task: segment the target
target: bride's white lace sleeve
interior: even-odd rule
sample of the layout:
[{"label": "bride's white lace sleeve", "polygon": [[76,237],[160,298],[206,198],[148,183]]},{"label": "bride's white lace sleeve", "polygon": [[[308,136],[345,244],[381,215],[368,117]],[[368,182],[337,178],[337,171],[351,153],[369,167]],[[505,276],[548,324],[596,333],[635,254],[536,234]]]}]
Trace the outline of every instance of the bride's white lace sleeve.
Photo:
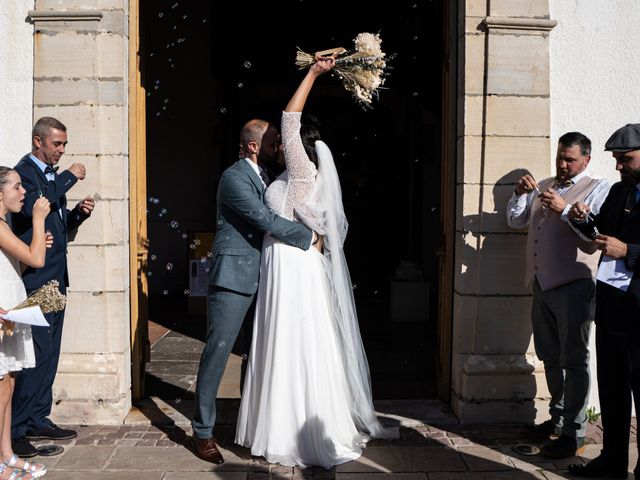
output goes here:
[{"label": "bride's white lace sleeve", "polygon": [[300,124],[301,112],[283,112],[282,116],[281,129],[282,140],[284,145],[285,159],[288,173],[287,188],[285,203],[286,212],[292,214],[294,209],[304,203],[312,192],[317,171],[315,166],[309,159],[304,149],[300,135]]}]

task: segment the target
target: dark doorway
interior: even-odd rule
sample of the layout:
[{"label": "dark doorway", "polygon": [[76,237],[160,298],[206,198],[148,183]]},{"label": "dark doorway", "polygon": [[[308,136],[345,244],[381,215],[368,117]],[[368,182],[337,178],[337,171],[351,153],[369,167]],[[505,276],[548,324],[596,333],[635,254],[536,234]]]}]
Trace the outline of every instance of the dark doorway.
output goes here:
[{"label": "dark doorway", "polygon": [[150,261],[150,320],[190,337],[203,338],[205,323],[202,299],[194,298],[189,281],[195,259],[207,260],[200,243],[204,233],[215,231],[215,193],[220,173],[237,159],[238,132],[245,121],[257,116],[279,124],[280,113],[304,74],[295,67],[296,46],[308,52],[337,47],[353,48],[353,38],[360,32],[381,33],[383,51],[395,55],[385,88],[368,112],[359,107],[336,78],[321,78],[305,108],[320,118],[322,135],[333,152],[343,187],[344,205],[351,225],[346,247],[358,309],[362,334],[369,359],[375,398],[427,398],[437,396],[436,374],[438,297],[438,259],[435,252],[442,233],[440,225],[443,31],[442,1],[395,1],[376,8],[369,2],[292,0],[273,2],[240,1],[228,2],[146,1],[142,2],[143,55],[147,102],[148,169]]}]

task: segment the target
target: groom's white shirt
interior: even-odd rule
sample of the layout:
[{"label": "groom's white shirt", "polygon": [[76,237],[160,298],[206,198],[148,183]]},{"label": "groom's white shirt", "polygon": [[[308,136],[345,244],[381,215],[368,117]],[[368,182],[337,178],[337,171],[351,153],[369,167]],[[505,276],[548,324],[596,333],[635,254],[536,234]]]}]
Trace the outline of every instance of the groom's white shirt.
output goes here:
[{"label": "groom's white shirt", "polygon": [[245,157],[244,160],[248,162],[256,173],[260,179],[265,189],[268,187],[262,178],[261,174],[263,169],[255,162],[254,162],[250,159]]}]

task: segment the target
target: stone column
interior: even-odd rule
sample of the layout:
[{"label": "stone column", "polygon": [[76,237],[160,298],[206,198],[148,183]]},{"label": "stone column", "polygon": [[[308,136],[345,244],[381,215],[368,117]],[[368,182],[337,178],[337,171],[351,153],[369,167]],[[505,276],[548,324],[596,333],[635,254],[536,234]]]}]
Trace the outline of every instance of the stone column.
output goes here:
[{"label": "stone column", "polygon": [[83,162],[87,168],[87,178],[75,185],[68,195],[70,207],[87,195],[95,195],[97,202],[94,214],[81,227],[69,247],[70,286],[63,338],[63,352],[54,389],[54,420],[61,423],[109,424],[121,422],[130,408],[129,286],[128,203],[128,153],[127,70],[128,61],[127,18],[128,1],[124,0],[36,0],[36,9],[28,14],[35,27],[34,70],[34,119],[44,116],[55,116],[67,126],[69,143],[61,162],[62,169],[74,162]]},{"label": "stone column", "polygon": [[533,352],[530,321],[530,291],[524,283],[526,231],[516,232],[507,227],[505,217],[506,204],[523,169],[529,170],[537,179],[550,175],[549,112],[549,31],[556,24],[548,18],[548,0],[468,0],[460,10],[459,65],[463,65],[458,90],[458,138],[456,238],[452,368],[452,407],[463,422],[532,421],[536,417],[535,401],[547,395],[543,371]]}]

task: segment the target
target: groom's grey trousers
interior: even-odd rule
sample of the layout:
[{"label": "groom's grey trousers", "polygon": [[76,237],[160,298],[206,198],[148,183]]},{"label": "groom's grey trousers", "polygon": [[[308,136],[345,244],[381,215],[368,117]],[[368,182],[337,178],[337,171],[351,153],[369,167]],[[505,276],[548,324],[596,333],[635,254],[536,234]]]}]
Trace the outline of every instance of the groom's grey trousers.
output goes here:
[{"label": "groom's grey trousers", "polygon": [[216,417],[216,398],[219,386],[231,351],[247,313],[253,301],[255,294],[244,294],[213,286],[207,297],[207,325],[206,342],[200,362],[197,379],[195,396],[196,412],[192,424],[194,432],[199,438],[208,438],[213,436],[213,429]]}]

